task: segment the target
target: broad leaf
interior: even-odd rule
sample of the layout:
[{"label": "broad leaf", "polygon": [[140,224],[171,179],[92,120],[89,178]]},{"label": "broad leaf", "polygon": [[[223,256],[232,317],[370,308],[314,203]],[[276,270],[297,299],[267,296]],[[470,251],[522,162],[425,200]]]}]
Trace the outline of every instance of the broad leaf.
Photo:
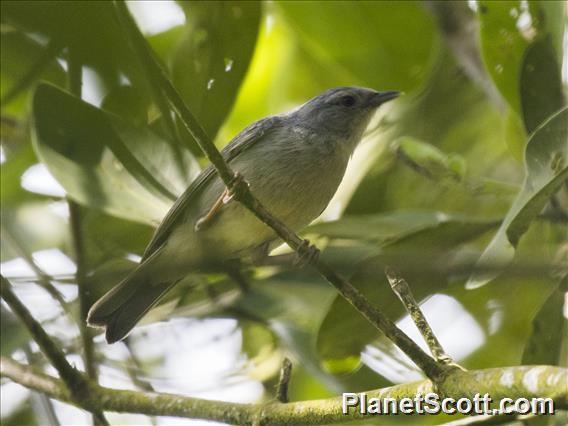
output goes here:
[{"label": "broad leaf", "polygon": [[256,41],[260,19],[261,3],[244,1],[224,2],[193,2],[180,2],[187,17],[187,30],[179,42],[173,55],[172,68],[172,80],[189,107],[211,138],[215,138],[216,133],[230,111],[250,62]]},{"label": "broad leaf", "polygon": [[520,88],[523,117],[527,133],[532,133],[542,122],[565,105],[559,62],[556,57],[550,36],[536,40],[528,47],[522,65]]},{"label": "broad leaf", "polygon": [[[403,312],[403,307],[393,293],[383,272],[386,265],[398,268],[411,285],[416,298],[420,300],[446,287],[446,279],[443,274],[444,268],[449,268],[448,255],[463,243],[479,236],[496,225],[495,221],[473,219],[465,217],[445,215],[439,212],[424,213],[396,213],[389,215],[379,215],[360,218],[346,218],[334,223],[315,225],[314,233],[319,229],[322,235],[343,238],[363,238],[377,241],[382,244],[381,254],[370,258],[360,263],[356,268],[357,272],[351,277],[351,282],[373,303],[380,307],[387,316],[394,320],[400,317]],[[378,336],[378,332],[344,300],[338,296],[331,307],[319,331],[317,344],[318,354],[334,372],[341,372],[352,369],[364,347]],[[356,334],[348,330],[357,330]],[[354,361],[345,363],[349,359]]]},{"label": "broad leaf", "polygon": [[63,46],[74,48],[79,62],[96,70],[102,81],[110,88],[119,85],[121,75],[126,76],[139,91],[139,96],[145,96],[149,94],[147,82],[139,63],[127,42],[116,18],[112,2],[56,1],[39,2],[31,1],[9,1],[1,3],[2,20],[22,31],[40,35]]},{"label": "broad leaf", "polygon": [[528,228],[533,219],[540,213],[550,198],[568,177],[568,108],[557,113],[536,130],[527,144],[525,155],[526,175],[523,187],[508,212],[500,228],[481,256],[477,264],[482,270],[487,269],[495,271],[490,273],[484,272],[474,273],[467,283],[467,288],[474,288],[485,284],[497,276],[496,267],[503,268],[513,259],[518,241]]},{"label": "broad leaf", "polygon": [[[20,31],[2,31],[0,35],[2,48],[1,50],[0,95],[2,99],[2,114],[14,117],[20,117],[25,111],[28,103],[30,92],[29,88],[40,78],[56,84],[62,84],[65,80],[64,69],[54,60],[58,49],[54,46],[50,49],[33,40]],[[13,97],[5,103],[7,94]],[[6,136],[3,133],[3,144]]]},{"label": "broad leaf", "polygon": [[[394,7],[386,2],[359,1],[355,2],[329,2],[323,8],[320,2],[294,2],[282,1],[277,4],[291,24],[298,32],[310,53],[325,63],[341,68],[344,80],[348,78],[364,85],[380,89],[388,88],[408,91],[419,86],[429,71],[437,39],[434,30],[432,18],[419,2],[400,2]],[[405,40],[410,38],[414,42],[409,44]]]},{"label": "broad leaf", "polygon": [[465,170],[465,164],[462,157],[454,155],[447,155],[434,146],[420,140],[409,137],[403,137],[393,142],[392,147],[400,158],[416,171],[430,179],[443,182],[452,181],[456,182],[461,181],[464,176]]},{"label": "broad leaf", "polygon": [[529,44],[528,34],[520,31],[518,27],[520,16],[523,12],[530,13],[521,6],[521,1],[502,1],[498,2],[484,1],[479,1],[477,5],[480,27],[481,52],[488,72],[501,94],[512,108],[520,115],[521,107],[519,85],[524,53]]},{"label": "broad leaf", "polygon": [[40,158],[72,198],[83,204],[116,216],[141,222],[155,224],[160,221],[177,196],[188,184],[198,171],[197,163],[188,152],[176,152],[169,144],[147,129],[141,127],[136,128],[115,116],[102,111],[52,86],[40,85],[35,93],[33,107],[35,126],[35,147]]},{"label": "broad leaf", "polygon": [[402,242],[410,238],[416,238],[420,235],[427,235],[427,238],[436,238],[428,240],[432,244],[445,244],[450,245],[445,235],[439,234],[447,229],[451,232],[456,232],[462,239],[464,235],[475,234],[488,230],[495,225],[495,221],[471,218],[463,215],[449,215],[445,213],[428,211],[418,212],[399,211],[386,214],[348,216],[336,221],[316,224],[307,228],[306,232],[313,233],[332,238],[369,240],[380,243],[386,246]]},{"label": "broad leaf", "polygon": [[535,317],[532,322],[532,332],[527,342],[523,353],[522,364],[527,365],[562,365],[560,357],[562,352],[562,348],[567,344],[566,331],[568,331],[568,320],[564,314],[565,295],[568,288],[568,278],[566,277],[551,294]]}]

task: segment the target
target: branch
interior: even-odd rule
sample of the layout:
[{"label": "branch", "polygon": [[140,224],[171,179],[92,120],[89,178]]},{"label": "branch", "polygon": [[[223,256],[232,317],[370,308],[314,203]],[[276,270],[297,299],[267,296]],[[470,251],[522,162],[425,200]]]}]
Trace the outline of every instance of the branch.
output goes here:
[{"label": "branch", "polygon": [[411,318],[422,335],[436,361],[447,364],[453,363],[451,357],[446,354],[442,346],[438,340],[426,319],[414,297],[408,284],[400,275],[391,268],[387,266],[385,273],[393,291],[401,301]]},{"label": "branch", "polygon": [[283,360],[281,368],[279,381],[277,387],[276,397],[279,402],[285,403],[289,402],[288,393],[288,389],[291,378],[292,368],[292,363],[286,356]]},{"label": "branch", "polygon": [[[101,410],[126,413],[134,413],[158,416],[171,416],[216,421],[239,425],[318,425],[345,422],[349,420],[369,420],[368,416],[361,415],[358,410],[350,410],[348,416],[342,413],[342,397],[289,403],[272,402],[267,404],[246,404],[207,400],[171,394],[110,389],[92,383],[89,403]],[[548,397],[554,400],[556,410],[568,408],[568,391],[564,385],[568,379],[568,370],[551,366],[521,366],[464,372],[460,371],[451,379],[444,383],[444,395],[458,399],[462,397],[488,393],[494,402],[506,398],[537,398]],[[75,403],[60,380],[36,371],[31,367],[20,364],[3,356],[0,360],[0,376],[8,378],[24,386],[44,393],[51,397],[71,404]],[[367,398],[394,398],[398,400],[402,398],[413,398],[419,393],[423,395],[436,391],[434,385],[430,381],[426,380],[366,392]],[[502,380],[504,375],[508,377],[507,381]]]},{"label": "branch", "polygon": [[[259,219],[274,230],[277,235],[302,257],[307,254],[308,245],[283,223],[272,215],[251,192],[247,183],[231,169],[199,123],[187,107],[166,73],[153,56],[151,49],[137,27],[124,2],[115,0],[114,4],[119,20],[125,29],[135,51],[149,68],[149,72],[163,90],[173,109],[189,132],[215,168],[219,176],[236,200],[241,203]],[[368,299],[344,278],[316,257],[312,256],[309,263],[353,306],[374,326],[381,331],[419,366],[426,376],[436,382],[441,380],[450,371],[454,370],[454,367],[437,363],[380,311],[369,303]]]},{"label": "branch", "polygon": [[[82,228],[81,207],[74,201],[68,198],[67,200],[69,208],[71,234],[76,265],[76,283],[78,288],[79,310],[79,326],[82,344],[83,344],[83,357],[87,376],[92,380],[97,381],[98,372],[95,360],[95,354],[93,340],[93,333],[90,328],[87,328],[86,321],[88,310],[91,304],[89,300],[89,295],[87,287],[85,253]],[[71,93],[81,100],[82,94],[82,65],[77,56],[77,52],[74,46],[68,47],[68,86]],[[101,424],[105,426],[108,422],[101,411],[93,411],[93,424],[97,425]]]},{"label": "branch", "polygon": [[30,254],[30,251],[24,247],[17,236],[13,234],[11,227],[5,226],[2,224],[0,228],[2,235],[10,245],[22,258],[35,274],[37,278],[37,283],[56,301],[60,304],[64,311],[68,312],[69,308],[67,303],[64,299],[62,295],[53,284],[49,275],[43,271]]},{"label": "branch", "polygon": [[68,389],[67,396],[71,395],[70,399],[77,405],[92,413],[100,424],[108,424],[99,410],[90,404],[91,385],[87,378],[78,370],[69,364],[63,352],[44,330],[40,323],[35,320],[27,309],[11,290],[11,284],[0,274],[1,288],[1,295],[10,308],[26,327],[44,354],[59,374],[63,382]]},{"label": "branch", "polygon": [[[90,304],[88,298],[88,294],[86,278],[86,267],[81,212],[81,206],[74,201],[68,198],[70,233],[72,238],[72,242],[76,266],[76,272],[75,277],[78,289],[79,309],[79,327],[82,341],[85,366],[89,378],[96,380],[97,374],[97,370],[94,358],[94,350],[91,331],[86,325],[85,321]],[[75,48],[71,47],[68,50],[68,86],[71,93],[80,99],[82,96],[82,64],[77,60]]]}]

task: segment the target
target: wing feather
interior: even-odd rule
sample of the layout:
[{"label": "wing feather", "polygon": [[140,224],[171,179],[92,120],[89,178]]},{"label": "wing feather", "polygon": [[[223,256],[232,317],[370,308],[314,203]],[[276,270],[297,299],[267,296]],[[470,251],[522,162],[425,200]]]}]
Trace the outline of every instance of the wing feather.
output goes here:
[{"label": "wing feather", "polygon": [[[151,241],[146,248],[142,260],[145,260],[160,247],[167,239],[183,214],[200,192],[211,180],[217,173],[214,167],[211,165],[204,169],[177,200],[166,215],[161,223],[156,230]],[[269,116],[252,124],[239,133],[221,152],[222,155],[228,163],[235,159],[237,156],[262,139],[270,132],[279,126],[281,122],[280,116]]]}]

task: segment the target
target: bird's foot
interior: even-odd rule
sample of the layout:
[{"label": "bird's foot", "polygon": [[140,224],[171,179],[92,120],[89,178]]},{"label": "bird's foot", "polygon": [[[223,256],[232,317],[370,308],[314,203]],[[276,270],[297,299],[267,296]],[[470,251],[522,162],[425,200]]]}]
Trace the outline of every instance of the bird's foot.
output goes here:
[{"label": "bird's foot", "polygon": [[315,246],[310,243],[308,239],[304,239],[298,248],[296,252],[296,256],[293,262],[293,265],[301,268],[309,264],[318,259],[320,254],[320,250]]},{"label": "bird's foot", "polygon": [[230,184],[227,188],[223,198],[223,204],[228,204],[238,193],[242,193],[241,185],[249,186],[248,182],[246,182],[243,176],[239,172],[235,172],[234,176]]}]

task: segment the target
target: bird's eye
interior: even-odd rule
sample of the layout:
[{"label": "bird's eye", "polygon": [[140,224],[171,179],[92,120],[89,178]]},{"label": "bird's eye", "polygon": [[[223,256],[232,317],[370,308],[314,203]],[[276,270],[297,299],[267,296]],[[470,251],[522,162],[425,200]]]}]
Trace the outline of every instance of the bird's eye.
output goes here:
[{"label": "bird's eye", "polygon": [[349,107],[353,106],[356,102],[355,98],[352,96],[348,95],[341,97],[340,103],[344,106]]}]

